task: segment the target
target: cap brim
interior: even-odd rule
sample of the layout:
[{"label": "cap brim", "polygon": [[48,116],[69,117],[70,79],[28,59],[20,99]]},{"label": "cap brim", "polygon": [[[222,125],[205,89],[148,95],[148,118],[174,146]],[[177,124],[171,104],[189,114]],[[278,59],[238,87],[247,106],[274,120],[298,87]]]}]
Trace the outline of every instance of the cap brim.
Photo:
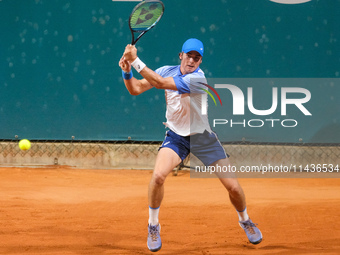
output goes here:
[{"label": "cap brim", "polygon": [[190,48],[185,50],[182,52],[187,53],[191,51],[196,51],[198,53],[203,57],[203,53],[202,53],[195,48]]}]

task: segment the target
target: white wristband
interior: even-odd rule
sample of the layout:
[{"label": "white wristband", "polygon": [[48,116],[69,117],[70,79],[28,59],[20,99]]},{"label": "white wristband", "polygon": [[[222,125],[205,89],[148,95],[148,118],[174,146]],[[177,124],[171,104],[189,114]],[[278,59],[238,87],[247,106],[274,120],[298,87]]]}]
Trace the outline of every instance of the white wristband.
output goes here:
[{"label": "white wristband", "polygon": [[135,69],[138,73],[143,70],[146,65],[137,57],[131,64]]}]

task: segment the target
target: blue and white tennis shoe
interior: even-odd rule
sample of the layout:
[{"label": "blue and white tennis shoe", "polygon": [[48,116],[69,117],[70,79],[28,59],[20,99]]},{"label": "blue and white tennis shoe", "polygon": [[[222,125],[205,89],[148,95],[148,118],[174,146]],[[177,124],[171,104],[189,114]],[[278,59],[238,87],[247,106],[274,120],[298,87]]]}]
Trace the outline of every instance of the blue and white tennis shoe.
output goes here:
[{"label": "blue and white tennis shoe", "polygon": [[161,249],[162,245],[160,234],[160,230],[161,228],[160,224],[154,226],[149,224],[148,227],[148,232],[147,245],[150,251],[155,252]]},{"label": "blue and white tennis shoe", "polygon": [[252,244],[259,244],[262,240],[262,235],[261,231],[257,228],[257,224],[255,224],[249,219],[246,221],[239,221],[239,224],[243,230],[244,230],[249,240]]}]

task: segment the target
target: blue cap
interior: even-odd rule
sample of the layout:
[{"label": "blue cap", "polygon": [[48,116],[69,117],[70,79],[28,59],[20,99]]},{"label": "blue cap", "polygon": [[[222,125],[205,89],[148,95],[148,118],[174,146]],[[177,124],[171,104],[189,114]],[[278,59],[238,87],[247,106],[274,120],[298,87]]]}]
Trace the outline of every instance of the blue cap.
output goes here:
[{"label": "blue cap", "polygon": [[188,39],[183,45],[182,48],[182,52],[187,53],[191,51],[196,51],[203,57],[204,48],[203,43],[199,40],[194,38],[190,38],[192,39]]}]

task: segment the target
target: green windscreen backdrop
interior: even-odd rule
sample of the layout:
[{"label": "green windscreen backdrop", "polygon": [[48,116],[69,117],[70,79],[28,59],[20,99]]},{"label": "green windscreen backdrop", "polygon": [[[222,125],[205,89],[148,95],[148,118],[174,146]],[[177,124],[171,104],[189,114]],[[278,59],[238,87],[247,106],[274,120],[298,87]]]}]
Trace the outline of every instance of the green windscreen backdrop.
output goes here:
[{"label": "green windscreen backdrop", "polygon": [[[70,140],[73,135],[78,140],[123,140],[160,141],[164,138],[165,106],[164,91],[153,89],[138,96],[131,96],[125,88],[118,63],[126,45],[131,42],[128,20],[131,10],[139,2],[102,0],[1,0],[0,5],[1,15],[0,64],[0,139],[12,139],[17,135],[21,138],[44,140]],[[238,141],[244,137],[250,137],[253,142],[297,142],[297,138],[301,136],[304,142],[340,143],[340,89],[338,80],[340,73],[340,0],[326,1],[314,0],[301,4],[281,4],[266,0],[227,0],[205,1],[164,0],[165,14],[157,26],[144,35],[137,44],[138,56],[153,70],[161,66],[179,64],[178,54],[184,41],[192,37],[200,39],[205,44],[205,53],[201,67],[208,79],[221,78],[225,79],[254,78],[276,79],[295,78],[335,79],[333,83],[310,85],[312,96],[308,106],[313,116],[298,119],[307,123],[301,128],[291,128],[287,136],[287,130],[246,128],[228,132],[218,132],[222,141]],[[271,105],[271,96],[262,98],[266,108]],[[246,112],[244,119],[259,119]],[[210,98],[209,104],[212,111],[217,109]],[[308,88],[308,83],[294,85]],[[263,91],[269,91],[267,86],[259,86]],[[142,78],[135,70],[134,77]],[[210,116],[218,115],[213,111]]]}]

